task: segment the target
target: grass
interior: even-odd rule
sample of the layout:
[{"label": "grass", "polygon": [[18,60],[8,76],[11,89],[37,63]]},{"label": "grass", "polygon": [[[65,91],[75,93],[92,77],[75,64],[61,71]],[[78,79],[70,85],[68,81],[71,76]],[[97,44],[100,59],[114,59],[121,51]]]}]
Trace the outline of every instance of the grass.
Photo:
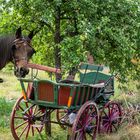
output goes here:
[{"label": "grass", "polygon": [[12,101],[6,100],[6,99],[2,97],[1,99],[0,97],[0,140],[10,140],[12,136],[11,137],[10,128],[10,116],[12,109],[13,104],[14,106],[14,101],[10,102]]},{"label": "grass", "polygon": [[[0,140],[12,140],[12,138],[10,128],[10,116],[12,109],[13,106],[17,98],[21,96],[21,88],[19,82],[15,76],[13,76],[13,73],[10,73],[0,72],[0,77],[4,79],[4,83],[0,83],[0,91],[1,89],[0,96]],[[117,133],[112,134],[108,135],[100,135],[97,140],[140,140],[140,133],[139,135],[140,130],[140,126],[139,124],[131,125],[123,124]],[[125,91],[116,89],[116,92],[115,97],[114,95],[113,100],[118,100],[124,103],[125,105],[125,100],[128,101],[135,102],[133,103],[138,103],[140,99],[139,91],[137,90],[135,91],[133,84],[132,84],[130,88],[133,88],[134,95],[127,95],[126,96]],[[52,127],[52,138],[47,138],[50,140],[66,140],[67,134],[67,130],[62,130],[59,126],[54,124]],[[39,73],[39,77],[42,78],[47,77],[47,74],[45,73]],[[39,137],[36,137],[35,140],[39,140]],[[56,114],[53,114],[53,119],[55,115]]]},{"label": "grass", "polygon": [[[10,115],[13,107],[18,97],[21,97],[21,89],[20,84],[16,77],[12,73],[6,72],[8,73],[2,72],[0,72],[0,78],[1,78],[5,81],[2,83],[0,83],[0,90],[1,88],[0,97],[0,140],[12,140],[12,136],[10,128]],[[60,140],[65,139],[66,135],[66,131],[65,133],[59,126],[53,125],[52,128],[53,137],[51,139],[49,138],[51,140]],[[38,77],[41,78],[45,79],[46,76],[47,78],[47,74],[45,72],[41,72],[41,73],[42,74],[38,73]],[[39,140],[41,138],[37,137],[32,138],[35,140]],[[33,139],[31,138],[30,138],[31,140]]]}]

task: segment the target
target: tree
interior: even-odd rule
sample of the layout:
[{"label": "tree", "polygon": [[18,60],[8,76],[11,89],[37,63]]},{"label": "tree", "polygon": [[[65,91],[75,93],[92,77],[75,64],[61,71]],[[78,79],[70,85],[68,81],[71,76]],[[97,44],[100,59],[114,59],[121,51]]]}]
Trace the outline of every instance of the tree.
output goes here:
[{"label": "tree", "polygon": [[[43,0],[10,0],[6,2],[3,0],[2,19],[2,23],[0,23],[2,27],[1,33],[5,27],[12,28],[12,31],[17,26],[21,26],[30,30],[35,29],[34,34],[36,34],[35,38],[34,43],[39,53],[42,52],[37,58],[43,62],[44,60],[44,56],[46,56],[45,60],[45,64],[56,65],[54,66],[60,68],[65,65],[65,70],[73,69],[74,66],[78,65],[81,61],[85,61],[86,57],[86,53],[89,51],[93,56],[96,63],[101,63],[109,66],[111,70],[120,73],[123,78],[129,75],[134,78],[139,78],[139,65],[131,63],[131,59],[137,57],[139,60],[139,50],[138,52],[139,44],[138,32],[139,28],[139,0],[134,1],[128,0],[103,0],[105,1],[99,0],[48,0],[49,1]],[[61,75],[57,75],[57,80],[61,79]],[[3,18],[8,15],[7,19]]]}]

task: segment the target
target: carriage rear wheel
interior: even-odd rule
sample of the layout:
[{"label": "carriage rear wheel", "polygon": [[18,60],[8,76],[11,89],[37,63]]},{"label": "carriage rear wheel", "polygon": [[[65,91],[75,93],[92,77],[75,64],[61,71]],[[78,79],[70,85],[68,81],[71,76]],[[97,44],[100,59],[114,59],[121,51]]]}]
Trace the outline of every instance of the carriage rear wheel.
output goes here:
[{"label": "carriage rear wheel", "polygon": [[[68,127],[66,126],[65,125],[67,123],[68,123],[69,116],[68,115],[68,110],[66,109],[57,109],[56,112],[56,118],[61,128],[65,129]],[[64,125],[63,125],[63,124],[64,124]]]},{"label": "carriage rear wheel", "polygon": [[96,139],[96,135],[98,131],[99,119],[99,113],[98,109],[96,105],[93,101],[87,101],[86,103],[82,105],[76,116],[75,120],[72,127],[72,131],[71,140],[83,140],[92,139],[92,140]]},{"label": "carriage rear wheel", "polygon": [[122,113],[121,106],[116,102],[110,101],[112,102],[109,102],[104,106],[102,111],[101,114],[100,130],[101,132],[106,133],[111,133],[117,131],[118,128],[121,124]]},{"label": "carriage rear wheel", "polygon": [[13,137],[17,140],[22,139],[26,139],[38,135],[36,136],[42,137],[41,134],[43,127],[43,123],[42,123],[44,119],[45,110],[42,109],[36,105],[33,105],[27,102],[22,97],[18,99],[13,108],[11,115],[11,123],[10,121],[11,130]]}]

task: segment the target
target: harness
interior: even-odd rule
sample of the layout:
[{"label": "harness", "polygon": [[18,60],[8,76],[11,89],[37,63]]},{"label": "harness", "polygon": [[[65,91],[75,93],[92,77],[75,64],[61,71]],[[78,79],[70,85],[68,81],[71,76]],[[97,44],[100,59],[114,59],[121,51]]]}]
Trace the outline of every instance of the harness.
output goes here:
[{"label": "harness", "polygon": [[[15,39],[12,43],[12,47],[13,45],[18,46],[16,45],[21,44],[25,43],[31,47],[30,43],[23,37],[24,38]],[[18,68],[17,67],[17,62],[21,60],[27,60],[27,56],[22,57],[20,58],[16,58],[14,54],[14,51],[12,51],[12,61],[14,64],[14,69]],[[26,48],[27,49],[25,45],[25,50],[26,51],[27,51]]]}]

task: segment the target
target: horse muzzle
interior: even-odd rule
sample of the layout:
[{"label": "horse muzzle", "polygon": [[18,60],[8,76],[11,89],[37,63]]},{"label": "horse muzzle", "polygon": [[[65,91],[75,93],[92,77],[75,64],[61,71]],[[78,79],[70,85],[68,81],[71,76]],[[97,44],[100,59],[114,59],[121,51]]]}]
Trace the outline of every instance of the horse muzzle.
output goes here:
[{"label": "horse muzzle", "polygon": [[29,69],[28,68],[20,67],[21,68],[16,67],[14,71],[14,73],[16,77],[20,77],[24,78],[29,72]]}]

